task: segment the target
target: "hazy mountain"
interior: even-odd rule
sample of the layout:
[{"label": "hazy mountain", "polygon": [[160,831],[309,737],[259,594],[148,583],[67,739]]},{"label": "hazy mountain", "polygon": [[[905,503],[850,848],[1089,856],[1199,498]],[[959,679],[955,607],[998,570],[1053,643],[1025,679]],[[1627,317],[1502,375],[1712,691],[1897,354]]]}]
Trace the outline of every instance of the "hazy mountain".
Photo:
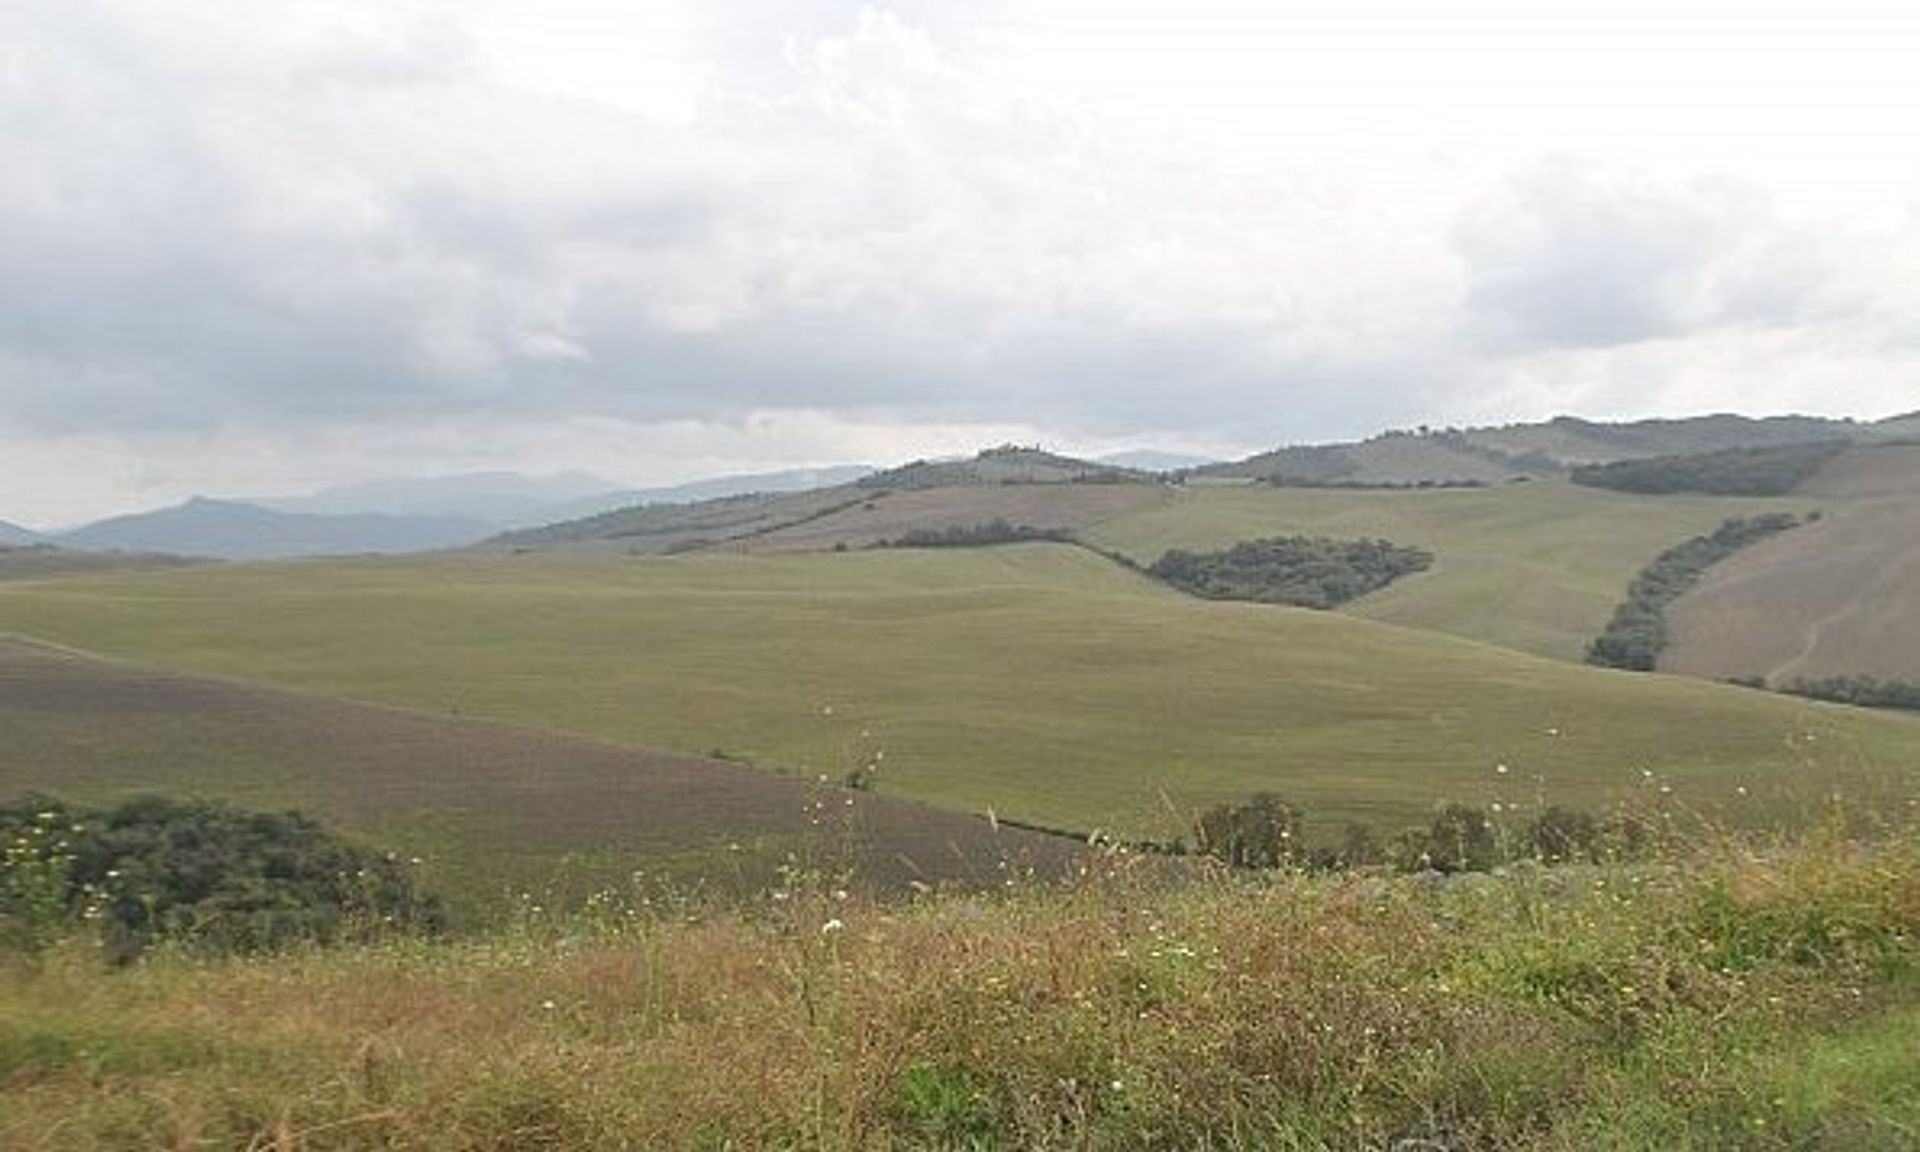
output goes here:
[{"label": "hazy mountain", "polygon": [[175,507],[103,520],[60,535],[57,542],[68,547],[155,552],[234,559],[311,555],[408,552],[468,544],[491,534],[492,526],[482,521],[452,517],[288,513],[239,502],[195,498]]},{"label": "hazy mountain", "polygon": [[282,512],[452,517],[484,522],[496,530],[538,526],[585,517],[636,505],[687,503],[758,492],[777,493],[829,487],[855,480],[873,471],[862,464],[713,477],[670,486],[642,489],[624,488],[606,478],[579,471],[536,478],[513,472],[484,472],[420,478],[386,479],[326,489],[308,496],[265,499],[249,503]]},{"label": "hazy mountain", "polygon": [[537,521],[551,510],[585,500],[618,497],[620,484],[582,471],[534,478],[517,472],[493,471],[414,478],[392,478],[328,488],[307,496],[273,498],[249,501],[258,506],[282,512],[336,515],[365,514],[456,517],[503,525]]},{"label": "hazy mountain", "polygon": [[0,545],[23,545],[41,542],[45,539],[39,534],[5,520],[0,520]]},{"label": "hazy mountain", "polygon": [[1123,468],[1147,472],[1170,472],[1218,463],[1215,458],[1151,449],[1137,449],[1106,454],[1095,458],[1093,462]]}]

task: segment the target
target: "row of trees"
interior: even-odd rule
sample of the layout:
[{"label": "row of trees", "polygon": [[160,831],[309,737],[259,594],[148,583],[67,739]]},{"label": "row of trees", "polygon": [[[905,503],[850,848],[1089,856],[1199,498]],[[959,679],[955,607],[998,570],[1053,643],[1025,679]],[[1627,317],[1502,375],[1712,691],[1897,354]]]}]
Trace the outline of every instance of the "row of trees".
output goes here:
[{"label": "row of trees", "polygon": [[1376,590],[1402,576],[1428,568],[1434,559],[1431,552],[1378,539],[1336,540],[1322,537],[1288,536],[1242,542],[1220,552],[1169,551],[1147,569],[1151,576],[1203,598],[1242,600],[1327,609]]},{"label": "row of trees", "polygon": [[1755,542],[1798,525],[1798,518],[1789,513],[1772,513],[1726,520],[1710,534],[1694,537],[1663,552],[1634,578],[1603,633],[1589,645],[1585,661],[1594,665],[1651,672],[1668,641],[1665,608],[1696,584],[1707,568]]},{"label": "row of trees", "polygon": [[972,525],[954,525],[945,527],[913,529],[893,539],[880,542],[882,547],[907,548],[977,547],[1026,542],[1070,542],[1073,537],[1069,530],[1061,528],[1042,528],[1024,524],[1014,524],[1002,517],[991,521]]},{"label": "row of trees", "polygon": [[1365,823],[1348,823],[1336,843],[1309,847],[1302,834],[1303,812],[1272,793],[1259,793],[1246,802],[1216,805],[1201,815],[1195,824],[1193,850],[1239,868],[1298,867],[1317,871],[1366,866],[1387,866],[1403,872],[1481,872],[1522,858],[1552,864],[1601,861],[1643,854],[1649,838],[1645,825],[1624,815],[1600,819],[1590,814],[1555,806],[1546,808],[1515,830],[1502,827],[1485,808],[1454,803],[1437,810],[1426,827],[1408,830],[1383,843]]},{"label": "row of trees", "polygon": [[1813,679],[1797,678],[1780,687],[1780,691],[1810,698],[1862,707],[1914,711],[1920,711],[1920,685],[1902,680],[1884,680],[1865,675],[1843,675],[1834,677]]}]

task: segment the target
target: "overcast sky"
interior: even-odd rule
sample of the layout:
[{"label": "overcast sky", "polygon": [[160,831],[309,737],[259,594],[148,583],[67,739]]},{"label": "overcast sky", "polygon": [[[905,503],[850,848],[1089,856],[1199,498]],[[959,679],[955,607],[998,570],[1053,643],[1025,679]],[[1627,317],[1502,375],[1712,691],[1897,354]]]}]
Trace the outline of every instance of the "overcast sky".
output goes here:
[{"label": "overcast sky", "polygon": [[460,0],[0,0],[0,517],[43,526],[204,494],[271,494],[378,476],[489,468],[592,470],[632,484],[805,463],[891,461],[1017,439],[1081,452],[1145,445],[1229,454],[1410,424],[1792,410],[1873,418],[1920,405],[1920,8],[1834,0],[1521,3],[964,0],[866,5],[825,0]]}]

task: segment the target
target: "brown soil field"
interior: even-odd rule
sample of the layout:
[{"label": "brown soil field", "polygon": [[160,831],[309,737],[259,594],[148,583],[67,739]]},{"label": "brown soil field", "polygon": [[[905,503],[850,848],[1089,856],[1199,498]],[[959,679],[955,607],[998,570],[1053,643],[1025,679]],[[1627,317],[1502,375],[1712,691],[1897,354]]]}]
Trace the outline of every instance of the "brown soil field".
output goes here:
[{"label": "brown soil field", "polygon": [[1820,469],[1800,491],[1827,500],[1820,520],[1764,542],[1712,568],[1698,587],[1668,610],[1671,644],[1659,663],[1662,670],[1706,677],[1762,676],[1777,687],[1798,678],[1816,679],[1854,674],[1920,682],[1920,446],[1897,445],[1851,449]]},{"label": "brown soil field", "polygon": [[216,799],[259,809],[299,808],[389,850],[421,857],[427,884],[472,909],[510,890],[580,892],[631,881],[636,871],[676,885],[735,893],[764,886],[786,859],[867,888],[996,883],[1014,871],[1058,874],[1081,855],[1077,841],[988,824],[984,819],[775,774],[730,761],[667,754],[507,725],[347,702],[233,681],[168,673],[0,637],[0,797],[41,791],[77,801],[106,801],[144,793]]}]

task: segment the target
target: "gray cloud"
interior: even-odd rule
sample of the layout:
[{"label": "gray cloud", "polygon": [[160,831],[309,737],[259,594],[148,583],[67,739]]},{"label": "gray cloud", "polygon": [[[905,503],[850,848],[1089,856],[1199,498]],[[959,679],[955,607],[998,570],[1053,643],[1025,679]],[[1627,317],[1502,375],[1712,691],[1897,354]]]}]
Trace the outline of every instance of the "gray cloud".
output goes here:
[{"label": "gray cloud", "polygon": [[1473,414],[1486,395],[1532,410],[1675,396],[1669,381],[1733,361],[1719,344],[1692,356],[1585,358],[1748,327],[1790,332],[1814,325],[1826,338],[1778,345],[1811,358],[1899,333],[1899,307],[1857,330],[1843,328],[1878,289],[1851,287],[1825,242],[1748,186],[1727,180],[1648,184],[1572,163],[1535,166],[1498,185],[1452,177],[1413,197],[1391,179],[1346,177],[1305,157],[1255,165],[982,80],[947,50],[966,22],[932,4],[911,21],[828,0],[806,7],[815,34],[775,36],[759,5],[710,17],[730,56],[690,122],[509,86],[490,71],[485,46],[456,21],[427,21],[391,38],[341,32],[274,38],[268,24],[106,0],[25,6],[0,58],[0,433],[189,438],[250,431],[284,440],[352,427],[562,425],[579,420],[746,425],[770,410],[908,425],[1021,425],[1092,437],[1156,432],[1250,445]]},{"label": "gray cloud", "polygon": [[1815,240],[1782,221],[1760,188],[1725,178],[1681,185],[1635,185],[1569,161],[1540,163],[1465,212],[1454,230],[1454,245],[1467,266],[1466,305],[1469,321],[1484,336],[1517,346],[1608,347],[1683,336],[1729,325],[1785,326],[1820,314],[1829,274]]}]

